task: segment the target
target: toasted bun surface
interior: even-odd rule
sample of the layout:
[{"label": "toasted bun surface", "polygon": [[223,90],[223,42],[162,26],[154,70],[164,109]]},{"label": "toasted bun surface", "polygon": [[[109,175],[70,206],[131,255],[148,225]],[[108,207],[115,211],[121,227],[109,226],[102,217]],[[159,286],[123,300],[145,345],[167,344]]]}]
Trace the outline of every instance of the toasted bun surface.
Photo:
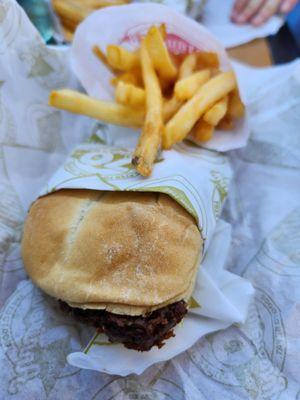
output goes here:
[{"label": "toasted bun surface", "polygon": [[26,271],[31,278],[40,288],[53,297],[61,299],[76,307],[97,309],[104,308],[111,312],[132,315],[140,315],[182,299],[187,299],[193,290],[202,244],[201,236],[193,217],[175,201],[166,195],[155,193],[125,192],[107,192],[88,190],[62,190],[36,200],[32,206],[25,224],[22,245],[22,253]]}]

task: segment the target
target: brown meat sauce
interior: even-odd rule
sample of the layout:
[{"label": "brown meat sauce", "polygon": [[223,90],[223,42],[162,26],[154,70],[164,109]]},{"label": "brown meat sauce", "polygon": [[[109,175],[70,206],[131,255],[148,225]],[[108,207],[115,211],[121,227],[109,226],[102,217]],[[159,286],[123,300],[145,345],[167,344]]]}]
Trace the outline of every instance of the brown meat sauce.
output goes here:
[{"label": "brown meat sauce", "polygon": [[70,314],[81,323],[92,325],[107,335],[110,342],[114,342],[123,343],[124,346],[130,349],[134,349],[140,351],[148,351],[154,346],[160,348],[164,345],[164,341],[173,335],[173,329],[182,319],[187,312],[187,305],[183,300],[154,311],[144,316],[130,316],[114,314],[103,310],[98,310],[74,308],[70,306],[65,302],[58,300],[62,310]]}]

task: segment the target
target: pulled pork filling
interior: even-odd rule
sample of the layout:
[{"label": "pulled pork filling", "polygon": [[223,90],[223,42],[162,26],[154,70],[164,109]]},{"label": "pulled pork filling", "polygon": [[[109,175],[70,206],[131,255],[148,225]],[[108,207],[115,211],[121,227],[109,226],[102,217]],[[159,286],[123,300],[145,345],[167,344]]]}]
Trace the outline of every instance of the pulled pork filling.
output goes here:
[{"label": "pulled pork filling", "polygon": [[63,311],[68,313],[75,317],[80,322],[94,326],[101,332],[106,334],[111,342],[116,342],[123,343],[126,348],[142,351],[148,351],[154,346],[161,347],[165,344],[163,341],[174,335],[173,330],[174,326],[178,324],[187,312],[187,304],[182,300],[152,312],[143,316],[130,316],[114,314],[103,310],[99,310],[74,308],[70,306],[65,302],[59,300],[60,306]]}]

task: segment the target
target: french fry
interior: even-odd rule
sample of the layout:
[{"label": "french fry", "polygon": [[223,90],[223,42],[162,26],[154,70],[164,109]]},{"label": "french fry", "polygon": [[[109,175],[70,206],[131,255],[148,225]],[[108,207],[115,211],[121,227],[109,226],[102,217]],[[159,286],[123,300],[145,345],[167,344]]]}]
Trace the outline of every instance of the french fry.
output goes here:
[{"label": "french fry", "polygon": [[191,75],[193,72],[197,64],[197,57],[195,53],[192,53],[185,57],[185,59],[183,60],[179,69],[179,73],[178,76],[179,80],[183,79]]},{"label": "french fry", "polygon": [[[163,118],[164,122],[165,122],[169,121],[172,116],[177,112],[184,103],[185,102],[178,100],[174,95],[169,99],[165,100],[163,104]],[[179,79],[183,79],[188,77],[192,74],[194,69],[196,65],[196,58],[195,54],[190,54],[183,60],[179,69]]]},{"label": "french fry", "polygon": [[161,79],[172,80],[176,78],[177,74],[177,70],[171,58],[167,48],[164,42],[163,37],[160,30],[157,26],[153,26],[149,29],[145,38],[145,42],[151,59],[153,63],[154,67]]},{"label": "french fry", "polygon": [[116,87],[115,96],[117,104],[118,103],[134,107],[135,106],[144,106],[145,104],[145,99],[146,97],[145,90],[141,88],[135,86],[129,83],[125,83],[121,81],[119,81]]},{"label": "french fry", "polygon": [[124,71],[129,71],[133,69],[138,67],[140,64],[139,55],[138,57],[138,52],[131,52],[120,46],[114,45],[108,45],[107,48],[107,60],[110,66],[115,69],[117,70]]},{"label": "french fry", "polygon": [[142,78],[140,69],[136,69],[138,70],[134,70],[122,73],[115,77],[111,79],[111,84],[116,87],[119,81],[127,83],[130,83],[136,86],[141,86],[142,84]]},{"label": "french fry", "polygon": [[140,174],[144,176],[148,176],[151,174],[154,162],[159,148],[161,144],[163,126],[162,115],[162,95],[158,77],[155,72],[153,64],[148,51],[145,39],[143,39],[141,45],[140,53],[142,70],[146,94],[146,112],[145,121],[140,138],[132,158],[132,163]]},{"label": "french fry", "polygon": [[242,117],[245,113],[245,107],[241,100],[238,89],[236,87],[229,95],[228,114],[229,118],[235,118],[237,119]]},{"label": "french fry", "polygon": [[197,55],[197,64],[198,68],[219,68],[219,59],[217,53],[211,52],[198,52]]},{"label": "french fry", "polygon": [[163,40],[165,40],[167,36],[166,25],[165,23],[162,23],[159,27],[160,32],[162,36]]},{"label": "french fry", "polygon": [[101,101],[90,97],[86,95],[73,90],[63,89],[62,90],[52,91],[49,98],[49,105],[53,106],[53,107],[66,110],[73,113],[86,115],[93,118],[98,119],[107,123],[124,126],[133,127],[141,127],[144,119],[144,111],[135,109],[126,106],[110,102]]},{"label": "french fry", "polygon": [[225,131],[232,130],[234,126],[233,120],[227,115],[225,115],[225,117],[221,120],[217,126],[217,129],[223,130]]},{"label": "french fry", "polygon": [[79,5],[69,0],[53,0],[53,7],[55,11],[62,19],[66,18],[66,19],[76,23],[77,24],[81,22],[91,11],[87,9],[83,8]]},{"label": "french fry", "polygon": [[197,141],[205,142],[209,141],[212,137],[214,129],[214,126],[208,123],[202,119],[200,119],[193,128],[191,133],[193,138]]},{"label": "french fry", "polygon": [[233,71],[229,71],[220,74],[210,80],[200,87],[194,96],[180,108],[178,112],[169,120],[165,128],[163,136],[163,147],[167,149],[171,147],[174,144],[184,139],[201,116],[218,101],[232,91],[236,85],[236,79]]},{"label": "french fry", "polygon": [[130,0],[87,0],[83,2],[82,0],[52,0],[52,4],[55,11],[59,18],[61,23],[64,36],[67,41],[71,42],[73,38],[73,34],[76,29],[78,25],[82,20],[96,9],[114,5],[118,5],[127,4]]},{"label": "french fry", "polygon": [[131,73],[135,76],[136,82],[135,86],[141,87],[144,88],[144,83],[142,74],[142,70],[141,67],[138,67],[138,68],[131,70],[130,73]]},{"label": "french fry", "polygon": [[108,62],[106,55],[103,53],[99,46],[95,45],[92,50],[94,54],[112,73],[115,73],[115,71]]},{"label": "french fry", "polygon": [[75,31],[78,24],[78,23],[63,17],[64,18],[60,18],[60,19],[62,26],[72,32],[74,32]]},{"label": "french fry", "polygon": [[164,101],[163,106],[163,118],[164,122],[166,122],[179,110],[183,103],[183,102],[178,100],[175,96],[172,96],[171,98]]},{"label": "french fry", "polygon": [[225,96],[224,98],[220,100],[209,109],[203,116],[203,120],[209,124],[216,126],[222,119],[225,115],[227,111],[228,103],[228,96]]},{"label": "french fry", "polygon": [[73,31],[64,26],[62,26],[63,35],[66,41],[68,42],[72,42],[74,34],[73,35]]},{"label": "french fry", "polygon": [[178,70],[178,74],[179,76],[179,71],[180,67],[182,64],[182,63],[186,56],[182,54],[175,54],[171,53],[170,55],[174,64]]},{"label": "french fry", "polygon": [[189,99],[194,95],[201,85],[208,81],[210,77],[210,72],[207,68],[207,70],[204,70],[196,72],[191,75],[176,82],[174,90],[175,97],[179,100],[180,100],[184,101]]}]

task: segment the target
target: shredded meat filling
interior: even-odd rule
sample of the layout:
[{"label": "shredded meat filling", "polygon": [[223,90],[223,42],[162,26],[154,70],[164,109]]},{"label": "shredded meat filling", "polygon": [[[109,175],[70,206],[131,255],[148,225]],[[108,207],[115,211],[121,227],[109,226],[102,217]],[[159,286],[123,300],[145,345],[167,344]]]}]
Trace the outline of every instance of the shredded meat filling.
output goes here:
[{"label": "shredded meat filling", "polygon": [[187,312],[187,305],[183,300],[154,311],[144,316],[130,316],[114,314],[103,310],[99,310],[74,308],[70,306],[65,302],[59,300],[60,306],[62,310],[72,315],[81,322],[87,324],[92,325],[102,332],[106,334],[111,342],[116,342],[123,343],[125,347],[141,351],[148,351],[154,346],[160,348],[164,345],[164,341],[173,335],[173,329],[182,319]]}]

